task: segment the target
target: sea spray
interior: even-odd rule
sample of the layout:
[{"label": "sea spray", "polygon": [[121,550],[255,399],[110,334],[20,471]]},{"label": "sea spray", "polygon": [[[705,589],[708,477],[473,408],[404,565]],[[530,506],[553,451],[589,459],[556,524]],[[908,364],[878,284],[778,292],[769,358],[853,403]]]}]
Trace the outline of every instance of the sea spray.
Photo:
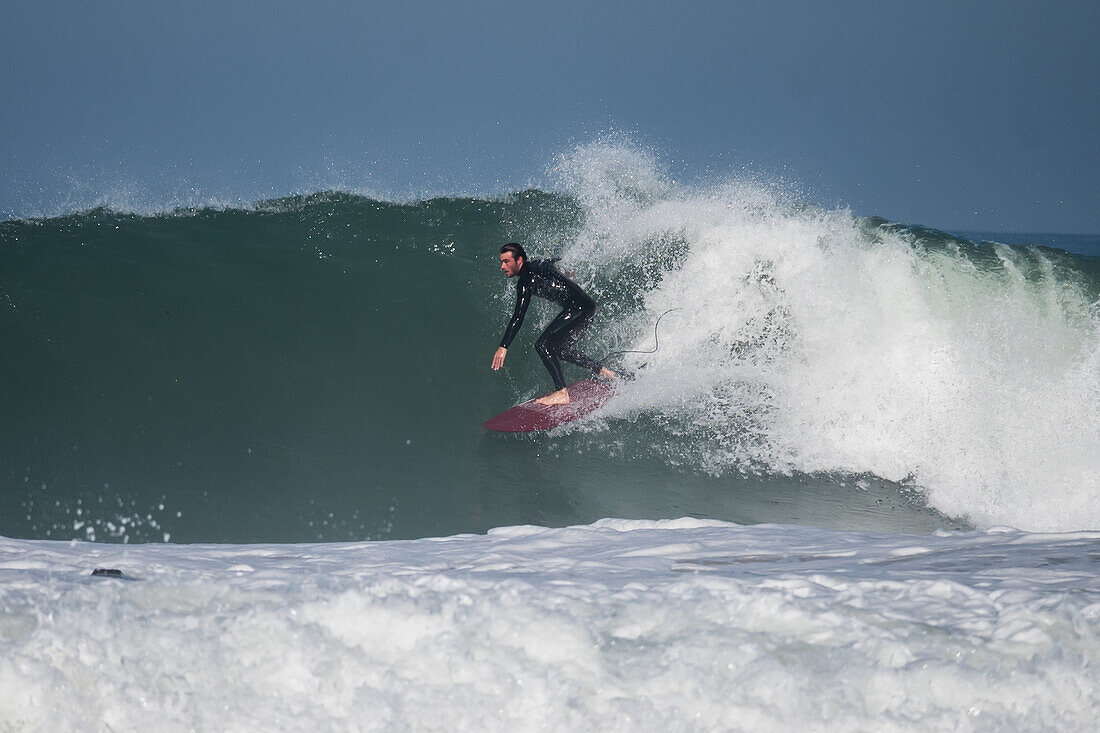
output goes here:
[{"label": "sea spray", "polygon": [[620,298],[614,278],[647,270],[641,310],[630,321],[632,329],[675,306],[660,352],[627,361],[639,377],[611,407],[608,415],[663,424],[666,432],[656,447],[670,459],[717,473],[729,470],[871,474],[916,486],[943,512],[985,524],[1001,523],[1036,529],[1100,527],[1100,506],[1095,499],[1100,480],[1100,317],[1095,282],[1034,249],[985,246],[861,220],[846,211],[821,210],[749,181],[694,187],[665,181],[651,156],[616,145],[595,144],[576,151],[559,165],[566,187],[584,208],[584,223],[564,250],[565,260],[586,273],[605,298]]}]

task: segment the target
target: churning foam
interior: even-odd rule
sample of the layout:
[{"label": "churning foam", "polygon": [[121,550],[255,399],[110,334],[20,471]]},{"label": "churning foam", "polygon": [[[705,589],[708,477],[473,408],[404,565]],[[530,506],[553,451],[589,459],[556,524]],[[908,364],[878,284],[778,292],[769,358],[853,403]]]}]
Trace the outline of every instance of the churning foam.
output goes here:
[{"label": "churning foam", "polygon": [[1074,272],[1062,270],[1039,252],[1002,247],[982,252],[966,243],[922,241],[912,233],[874,226],[845,211],[813,209],[758,183],[737,182],[701,187],[679,186],[661,175],[652,156],[628,145],[596,142],[562,159],[557,172],[586,212],[586,222],[564,255],[593,281],[626,273],[644,283],[644,299],[633,325],[640,350],[653,336],[642,324],[675,307],[661,327],[661,351],[634,359],[639,379],[612,407],[621,416],[652,415],[669,430],[665,452],[717,473],[731,468],[776,471],[867,473],[920,486],[936,509],[983,525],[1004,524],[1043,530],[1100,528],[1100,310]]},{"label": "churning foam", "polygon": [[[1100,649],[1100,584],[1094,566],[1099,534],[1036,535],[1015,531],[943,533],[928,537],[850,533],[777,525],[739,526],[687,519],[655,522],[612,520],[571,528],[510,527],[479,536],[397,542],[313,545],[116,545],[0,540],[0,730],[315,731],[464,730],[753,731],[1094,730],[1100,699],[1094,662]],[[121,571],[122,578],[93,577],[93,567]]]}]

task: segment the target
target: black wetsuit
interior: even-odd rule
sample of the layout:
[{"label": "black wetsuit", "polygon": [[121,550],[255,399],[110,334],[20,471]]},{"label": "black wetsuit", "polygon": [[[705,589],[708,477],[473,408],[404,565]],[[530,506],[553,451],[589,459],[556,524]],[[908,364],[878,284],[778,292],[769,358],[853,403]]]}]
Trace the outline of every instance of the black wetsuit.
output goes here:
[{"label": "black wetsuit", "polygon": [[593,320],[597,309],[596,302],[577,285],[558,271],[553,260],[531,260],[525,262],[517,276],[517,299],[515,309],[501,342],[501,347],[507,349],[520,328],[533,295],[553,301],[564,309],[554,318],[535,342],[535,346],[559,391],[566,386],[561,367],[561,359],[598,373],[603,366],[576,350],[574,344]]}]

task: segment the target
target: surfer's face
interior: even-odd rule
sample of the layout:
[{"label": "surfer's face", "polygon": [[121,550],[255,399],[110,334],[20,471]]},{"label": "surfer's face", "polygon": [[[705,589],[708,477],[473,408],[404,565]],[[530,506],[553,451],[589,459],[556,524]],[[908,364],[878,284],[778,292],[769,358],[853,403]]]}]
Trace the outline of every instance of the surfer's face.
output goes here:
[{"label": "surfer's face", "polygon": [[523,258],[516,259],[511,252],[505,252],[500,254],[501,269],[506,276],[510,278],[518,274],[522,266]]}]

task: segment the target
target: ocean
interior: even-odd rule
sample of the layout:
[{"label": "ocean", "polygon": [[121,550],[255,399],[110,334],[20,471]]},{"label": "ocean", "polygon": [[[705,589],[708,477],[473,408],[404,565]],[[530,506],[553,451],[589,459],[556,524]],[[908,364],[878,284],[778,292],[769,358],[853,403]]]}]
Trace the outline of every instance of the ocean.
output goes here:
[{"label": "ocean", "polygon": [[[807,204],[790,192],[752,180],[678,184],[638,150],[592,146],[559,161],[560,188],[487,197],[391,201],[339,189],[242,204],[95,208],[0,221],[0,688],[0,730],[650,730],[922,730],[1093,729],[1100,708],[1100,286],[1100,236],[946,232]],[[500,373],[488,369],[515,298],[496,261],[500,243],[517,240],[534,256],[554,256],[601,305],[582,348],[635,374],[597,414],[546,434],[506,435],[479,428],[491,415],[552,388],[531,344],[554,311],[536,301]]]}]

